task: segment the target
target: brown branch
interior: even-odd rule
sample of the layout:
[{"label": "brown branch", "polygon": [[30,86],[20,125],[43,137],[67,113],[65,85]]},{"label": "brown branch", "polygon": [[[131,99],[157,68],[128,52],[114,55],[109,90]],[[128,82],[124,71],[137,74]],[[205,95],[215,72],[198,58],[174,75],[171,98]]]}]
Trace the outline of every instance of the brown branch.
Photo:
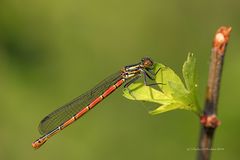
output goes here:
[{"label": "brown branch", "polygon": [[217,118],[217,108],[219,93],[220,86],[221,76],[223,65],[224,57],[231,30],[231,27],[220,27],[217,31],[214,38],[213,43],[211,56],[211,60],[209,70],[208,86],[207,87],[206,97],[204,111],[200,121],[201,123],[201,129],[199,143],[199,147],[197,159],[200,160],[209,160],[210,158],[211,151],[213,140],[215,129],[220,125],[220,121]]}]

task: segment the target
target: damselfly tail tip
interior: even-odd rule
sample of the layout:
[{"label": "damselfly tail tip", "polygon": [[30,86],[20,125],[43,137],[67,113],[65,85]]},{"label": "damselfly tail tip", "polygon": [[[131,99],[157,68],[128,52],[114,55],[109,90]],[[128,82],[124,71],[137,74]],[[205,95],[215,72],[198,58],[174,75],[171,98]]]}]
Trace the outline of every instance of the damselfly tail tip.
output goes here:
[{"label": "damselfly tail tip", "polygon": [[32,143],[32,147],[35,149],[37,149],[41,147],[47,140],[46,138],[41,138],[37,140]]},{"label": "damselfly tail tip", "polygon": [[32,143],[32,147],[35,149],[38,149],[40,146],[36,143],[39,143],[35,141],[35,142]]}]

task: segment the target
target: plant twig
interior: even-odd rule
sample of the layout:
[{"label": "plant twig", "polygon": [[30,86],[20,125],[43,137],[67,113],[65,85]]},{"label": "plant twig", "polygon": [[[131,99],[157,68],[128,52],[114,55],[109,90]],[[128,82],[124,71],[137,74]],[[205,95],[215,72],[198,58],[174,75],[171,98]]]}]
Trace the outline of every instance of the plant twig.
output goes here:
[{"label": "plant twig", "polygon": [[197,158],[199,160],[208,160],[210,159],[211,149],[212,146],[215,129],[220,125],[220,121],[217,118],[217,108],[219,93],[220,86],[221,76],[226,48],[228,43],[229,37],[231,31],[231,27],[225,27],[223,26],[218,29],[215,35],[213,42],[211,57],[211,60],[209,70],[208,86],[207,87],[205,103],[204,111],[200,121],[201,123],[201,129],[199,142],[199,146]]}]

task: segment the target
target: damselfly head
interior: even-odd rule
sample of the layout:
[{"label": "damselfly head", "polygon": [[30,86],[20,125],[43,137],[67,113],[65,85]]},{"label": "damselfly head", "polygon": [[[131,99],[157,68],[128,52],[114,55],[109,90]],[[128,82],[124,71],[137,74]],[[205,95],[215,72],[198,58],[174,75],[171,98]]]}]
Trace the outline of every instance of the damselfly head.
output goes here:
[{"label": "damselfly head", "polygon": [[147,57],[145,57],[141,59],[141,62],[144,68],[152,68],[154,63],[151,59],[152,58]]}]

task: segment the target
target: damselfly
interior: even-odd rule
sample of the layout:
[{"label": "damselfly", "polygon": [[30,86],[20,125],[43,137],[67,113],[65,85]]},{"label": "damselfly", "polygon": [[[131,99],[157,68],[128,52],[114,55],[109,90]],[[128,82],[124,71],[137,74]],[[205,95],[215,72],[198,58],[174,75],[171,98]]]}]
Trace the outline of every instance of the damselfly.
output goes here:
[{"label": "damselfly", "polygon": [[40,132],[43,136],[32,143],[32,146],[36,149],[40,147],[51,137],[55,134],[59,132],[74,122],[95,106],[114,91],[124,83],[125,83],[124,87],[127,87],[138,79],[143,75],[145,85],[147,85],[147,78],[154,79],[155,73],[153,72],[154,62],[150,58],[146,57],[141,59],[141,62],[131,65],[126,66],[116,73],[108,77],[93,88],[59,108],[48,115],[43,119],[41,121],[38,128]]}]

